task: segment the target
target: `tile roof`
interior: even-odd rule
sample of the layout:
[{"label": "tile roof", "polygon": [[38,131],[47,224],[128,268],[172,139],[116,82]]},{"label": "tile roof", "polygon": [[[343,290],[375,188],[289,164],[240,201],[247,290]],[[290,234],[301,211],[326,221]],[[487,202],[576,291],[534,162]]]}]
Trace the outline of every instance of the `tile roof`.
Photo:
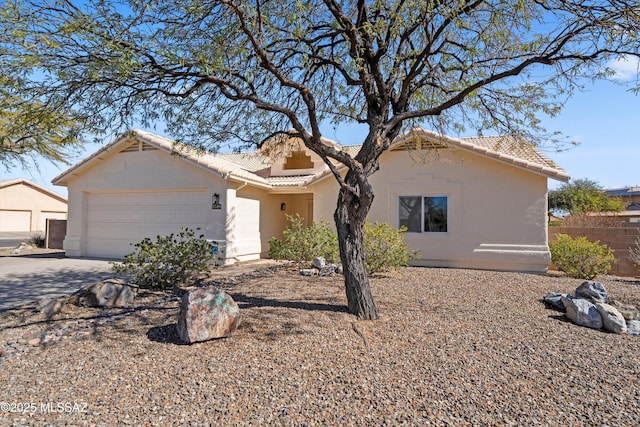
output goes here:
[{"label": "tile roof", "polygon": [[279,176],[267,177],[266,179],[271,185],[279,187],[294,186],[303,186],[313,179],[317,175],[299,175],[295,176]]},{"label": "tile roof", "polygon": [[481,155],[561,181],[568,182],[570,176],[553,161],[543,154],[531,143],[523,138],[511,136],[497,136],[466,138],[455,138],[420,128],[416,128],[398,137],[392,146],[392,148],[404,143],[417,136],[429,139],[436,144],[451,148],[456,148],[464,151],[471,152]]},{"label": "tile roof", "polygon": [[[270,167],[275,161],[259,152],[215,154],[201,151],[161,136],[142,130],[133,130],[124,134],[89,157],[85,159],[53,179],[53,184],[66,185],[67,179],[89,164],[93,159],[100,158],[102,154],[112,151],[133,137],[169,152],[173,152],[183,156],[185,160],[214,172],[226,178],[230,178],[266,188],[295,188],[305,186],[327,175],[326,169],[315,175],[283,176],[270,176]],[[399,136],[391,147],[396,148],[415,136],[426,138],[439,145],[469,151],[543,175],[566,182],[570,177],[551,160],[536,149],[534,145],[523,139],[508,136],[496,137],[453,138],[419,128]],[[356,155],[361,145],[343,146],[343,151],[352,156]]]},{"label": "tile roof", "polygon": [[559,170],[559,166],[541,152],[535,148],[535,146],[523,138],[508,135],[506,136],[467,137],[461,139],[477,146],[484,147],[492,151],[507,154],[520,159],[526,160],[529,162],[548,166]]}]

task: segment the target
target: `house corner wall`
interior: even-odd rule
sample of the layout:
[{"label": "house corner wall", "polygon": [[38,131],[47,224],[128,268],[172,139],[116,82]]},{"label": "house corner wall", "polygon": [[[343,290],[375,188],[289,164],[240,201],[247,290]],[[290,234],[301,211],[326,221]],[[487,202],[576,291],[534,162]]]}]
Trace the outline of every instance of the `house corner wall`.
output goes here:
[{"label": "house corner wall", "polygon": [[73,183],[68,186],[68,207],[67,228],[66,235],[63,241],[63,246],[66,256],[73,257],[80,257],[85,255],[83,244],[86,227],[83,226],[86,220],[86,193],[77,189]]}]

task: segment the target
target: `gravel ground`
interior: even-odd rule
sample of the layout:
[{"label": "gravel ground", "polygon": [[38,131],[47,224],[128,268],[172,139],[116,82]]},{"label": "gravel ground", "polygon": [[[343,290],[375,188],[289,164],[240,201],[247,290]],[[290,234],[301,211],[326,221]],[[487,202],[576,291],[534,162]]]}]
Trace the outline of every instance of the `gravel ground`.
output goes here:
[{"label": "gravel ground", "polygon": [[[26,413],[0,412],[0,425],[226,425],[329,425],[333,426],[420,425],[607,425],[640,426],[640,337],[616,335],[573,325],[561,313],[545,307],[540,300],[547,291],[573,292],[582,281],[555,274],[543,275],[432,268],[407,268],[372,278],[372,289],[383,318],[373,322],[361,321],[346,313],[342,277],[300,277],[294,268],[270,269],[219,282],[241,306],[242,324],[234,337],[191,345],[180,345],[175,328],[179,295],[143,294],[133,309],[108,311],[71,307],[49,322],[30,307],[0,313],[0,344],[41,338],[37,346],[0,357],[0,402],[10,403],[10,410],[23,409]],[[640,281],[607,276],[598,278],[607,287],[610,297],[640,306]]]}]

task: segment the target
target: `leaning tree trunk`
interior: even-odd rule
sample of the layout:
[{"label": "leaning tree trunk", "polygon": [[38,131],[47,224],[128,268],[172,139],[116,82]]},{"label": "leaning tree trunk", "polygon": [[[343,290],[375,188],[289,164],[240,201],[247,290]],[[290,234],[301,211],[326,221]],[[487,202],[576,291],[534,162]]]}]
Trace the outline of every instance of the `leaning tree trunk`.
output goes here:
[{"label": "leaning tree trunk", "polygon": [[364,319],[374,320],[379,317],[377,308],[373,299],[366,271],[363,240],[365,221],[373,200],[373,190],[367,181],[365,185],[358,185],[354,173],[350,171],[345,178],[345,183],[360,190],[360,194],[354,194],[344,188],[341,189],[334,217],[337,229],[340,251],[340,255],[343,267],[345,285],[348,307],[348,312]]}]

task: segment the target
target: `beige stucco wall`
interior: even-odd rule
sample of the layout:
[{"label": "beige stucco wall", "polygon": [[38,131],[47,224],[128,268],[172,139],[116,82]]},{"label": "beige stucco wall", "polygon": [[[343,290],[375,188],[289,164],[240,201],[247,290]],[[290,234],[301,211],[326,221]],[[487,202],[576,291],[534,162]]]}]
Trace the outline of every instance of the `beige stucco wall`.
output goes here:
[{"label": "beige stucco wall", "polygon": [[[92,162],[89,168],[82,170],[79,176],[68,179],[69,209],[68,224],[64,247],[68,256],[86,256],[88,203],[92,195],[111,195],[115,197],[119,194],[147,196],[155,192],[164,196],[186,191],[196,195],[201,194],[202,200],[196,200],[204,206],[204,210],[194,217],[194,222],[201,223],[202,227],[200,231],[207,239],[226,240],[226,212],[228,205],[227,188],[230,183],[221,177],[160,150],[103,154],[100,160]],[[222,208],[215,210],[211,208],[212,197],[215,193],[219,194]],[[115,251],[105,246],[104,253],[107,257]],[[180,225],[176,224],[175,228],[167,232],[176,232],[180,230]],[[148,237],[154,238],[156,234]]]},{"label": "beige stucco wall", "polygon": [[[546,177],[474,154],[442,149],[437,155],[417,160],[405,151],[386,152],[381,159],[379,171],[371,178],[376,196],[369,217],[375,221],[383,221],[398,225],[398,196],[447,196],[449,201],[449,231],[445,233],[407,233],[405,237],[410,246],[419,251],[418,265],[444,266],[529,271],[545,271],[550,261],[547,242],[546,207]],[[308,220],[332,222],[337,199],[337,183],[331,175],[305,189],[276,189],[268,191],[243,182],[232,181],[160,150],[103,153],[87,167],[79,169],[79,176],[68,178],[69,202],[69,221],[64,246],[69,256],[87,256],[87,221],[89,213],[96,215],[93,200],[131,200],[151,198],[156,194],[165,199],[173,194],[194,203],[192,222],[201,225],[206,238],[226,241],[226,256],[230,262],[254,259],[267,254],[270,237],[282,237],[282,231],[287,224],[286,215],[298,213]],[[211,209],[211,199],[214,194],[220,194],[221,209]],[[105,254],[115,252],[115,247],[104,248]],[[178,231],[181,224],[175,222],[176,229],[165,232]]]},{"label": "beige stucco wall", "polygon": [[[311,211],[313,204],[313,194],[309,193],[298,194],[280,193],[268,193],[264,190],[249,186],[240,186],[236,198],[240,203],[237,209],[243,215],[230,215],[230,218],[236,217],[233,235],[238,241],[250,242],[251,248],[250,252],[244,243],[243,253],[267,257],[269,250],[269,240],[273,237],[282,239],[282,232],[289,224],[286,216],[298,214],[305,219],[309,226],[313,220]],[[259,243],[255,239],[257,234],[259,238]],[[256,243],[260,244],[256,247]]]},{"label": "beige stucco wall", "polygon": [[[415,264],[422,265],[524,271],[546,271],[550,258],[547,242],[546,203],[547,178],[542,176],[473,154],[450,150],[440,150],[438,155],[419,159],[411,157],[407,151],[386,152],[381,158],[380,169],[371,179],[375,193],[375,198],[369,217],[373,220],[399,224],[398,197],[403,195],[448,196],[449,221],[447,233],[406,233],[405,238],[409,245],[420,252]],[[332,221],[336,204],[337,188],[334,178],[330,177],[313,186],[314,194],[314,215],[316,220],[321,219]]]},{"label": "beige stucco wall", "polygon": [[[62,196],[55,197],[37,188],[24,183],[18,183],[6,187],[0,188],[0,218],[4,218],[0,223],[0,231],[34,231],[45,232],[46,218],[59,219],[65,219],[67,215],[67,203]],[[22,224],[25,226],[17,227],[26,229],[13,229]],[[12,221],[12,217],[18,219],[16,222]]]}]

